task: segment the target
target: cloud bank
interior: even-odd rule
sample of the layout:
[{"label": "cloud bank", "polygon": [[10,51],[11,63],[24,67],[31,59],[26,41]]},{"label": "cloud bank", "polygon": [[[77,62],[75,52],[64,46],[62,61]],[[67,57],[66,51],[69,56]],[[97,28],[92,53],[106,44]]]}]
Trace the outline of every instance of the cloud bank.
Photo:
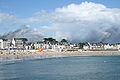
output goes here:
[{"label": "cloud bank", "polygon": [[[40,12],[36,12],[34,16],[29,18],[21,19],[17,19],[17,23],[37,23],[42,24],[40,23],[48,24],[50,24],[39,28],[42,30],[46,32],[56,33],[54,37],[58,40],[62,40],[60,39],[64,38],[72,42],[102,42],[100,41],[105,42],[113,43],[120,42],[120,9],[118,8],[108,8],[105,6],[101,4],[90,2],[84,2],[80,4],[71,4],[67,6],[65,6],[61,8],[56,8],[53,12],[49,13],[48,13],[44,11]],[[10,21],[14,19],[14,17],[7,14],[1,14],[0,12],[0,17],[6,15],[6,17],[2,18],[0,18],[0,24],[4,23],[4,19],[5,21],[7,16],[8,19],[8,21]]]},{"label": "cloud bank", "polygon": [[73,42],[87,42],[85,41],[94,42],[98,42],[102,41],[103,42],[107,42],[111,43],[120,42],[120,37],[119,39],[120,33],[120,28],[119,30],[120,24],[120,9],[114,8],[108,8],[105,6],[101,4],[97,4],[92,2],[84,2],[80,4],[71,4],[65,7],[59,8],[58,8],[52,13],[48,15],[50,20],[51,26],[45,27],[43,28],[57,32],[56,33],[56,37],[59,41],[61,38],[65,38]]}]

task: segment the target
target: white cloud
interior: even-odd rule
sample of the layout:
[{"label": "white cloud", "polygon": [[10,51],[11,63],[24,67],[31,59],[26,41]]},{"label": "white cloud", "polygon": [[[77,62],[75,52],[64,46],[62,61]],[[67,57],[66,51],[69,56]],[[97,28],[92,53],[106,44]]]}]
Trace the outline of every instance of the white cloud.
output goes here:
[{"label": "white cloud", "polygon": [[[120,9],[114,8],[108,8],[105,6],[101,4],[98,4],[90,2],[83,2],[83,3],[78,5],[76,4],[71,4],[65,7],[61,8],[58,8],[52,13],[48,15],[52,15],[48,17],[51,18],[52,18],[52,24],[53,25],[46,27],[46,29],[56,31],[56,38],[59,39],[65,37],[70,40],[73,41],[86,41],[97,42],[101,41],[108,42],[116,42],[120,41],[119,36],[112,32],[113,31],[107,31],[110,29],[116,30],[115,28],[119,29],[118,30],[117,33],[120,34],[119,25],[120,27]],[[113,38],[113,35],[115,39],[111,39]],[[66,34],[67,32],[67,36]]]},{"label": "white cloud", "polygon": [[[55,11],[54,11],[50,13],[46,13],[45,11],[39,12],[36,13],[35,16],[30,18],[18,20],[21,22],[26,23],[43,23],[50,24],[50,26],[46,26],[42,28],[45,29],[49,31],[52,30],[50,31],[56,32],[56,38],[60,40],[61,38],[65,38],[75,42],[78,41],[90,41],[92,42],[97,41],[112,42],[116,42],[120,41],[120,38],[118,38],[120,33],[119,27],[120,25],[120,9],[116,8],[108,8],[105,6],[104,5],[91,2],[84,2],[80,4],[71,4],[67,6],[65,6],[61,8],[56,8]],[[119,35],[116,35],[117,34]]]},{"label": "white cloud", "polygon": [[15,20],[17,18],[13,15],[11,15],[7,13],[4,13],[0,12],[0,25],[5,24],[9,22],[11,22]]},{"label": "white cloud", "polygon": [[53,16],[50,16],[52,15],[45,12],[47,11],[43,10],[39,12],[35,12],[33,17],[26,18],[22,19],[24,18],[20,19],[18,19],[17,22],[20,23],[18,22],[23,23],[51,23],[52,21]]}]

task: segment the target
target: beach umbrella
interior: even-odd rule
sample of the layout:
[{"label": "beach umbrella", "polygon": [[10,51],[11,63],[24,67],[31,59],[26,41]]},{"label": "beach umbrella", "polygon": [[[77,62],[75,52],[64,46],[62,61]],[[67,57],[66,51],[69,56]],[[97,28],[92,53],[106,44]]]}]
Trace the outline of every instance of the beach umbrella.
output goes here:
[{"label": "beach umbrella", "polygon": [[44,50],[41,48],[39,48],[40,53],[42,51]]}]

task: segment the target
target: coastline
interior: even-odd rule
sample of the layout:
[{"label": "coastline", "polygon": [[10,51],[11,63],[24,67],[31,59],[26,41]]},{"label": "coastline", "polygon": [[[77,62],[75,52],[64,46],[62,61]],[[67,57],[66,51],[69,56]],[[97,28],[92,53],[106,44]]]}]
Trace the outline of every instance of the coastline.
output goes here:
[{"label": "coastline", "polygon": [[78,56],[116,56],[120,55],[120,51],[80,51],[82,52],[76,51],[71,51],[63,52],[49,51],[44,51],[40,52],[37,50],[23,50],[25,51],[21,50],[12,51],[10,50],[11,51],[5,50],[1,50],[0,53],[0,62],[3,61],[15,60],[19,60],[20,58],[20,60],[27,59],[37,59],[50,58],[59,57],[63,57]]}]

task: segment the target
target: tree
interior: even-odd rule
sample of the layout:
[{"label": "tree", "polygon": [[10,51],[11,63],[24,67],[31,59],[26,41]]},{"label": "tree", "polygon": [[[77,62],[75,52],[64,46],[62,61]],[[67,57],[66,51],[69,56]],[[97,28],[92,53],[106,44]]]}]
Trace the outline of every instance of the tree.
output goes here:
[{"label": "tree", "polygon": [[26,38],[20,38],[24,41],[28,41],[28,39]]},{"label": "tree", "polygon": [[61,42],[68,42],[66,39],[62,39]]},{"label": "tree", "polygon": [[53,44],[57,42],[56,39],[54,39],[51,37],[47,38],[44,38],[44,42],[46,43],[50,42],[49,43]]},{"label": "tree", "polygon": [[79,43],[79,48],[82,49],[83,49],[83,46],[87,44],[85,43]]},{"label": "tree", "polygon": [[44,38],[44,40],[43,38],[44,42],[48,41],[48,38]]}]

